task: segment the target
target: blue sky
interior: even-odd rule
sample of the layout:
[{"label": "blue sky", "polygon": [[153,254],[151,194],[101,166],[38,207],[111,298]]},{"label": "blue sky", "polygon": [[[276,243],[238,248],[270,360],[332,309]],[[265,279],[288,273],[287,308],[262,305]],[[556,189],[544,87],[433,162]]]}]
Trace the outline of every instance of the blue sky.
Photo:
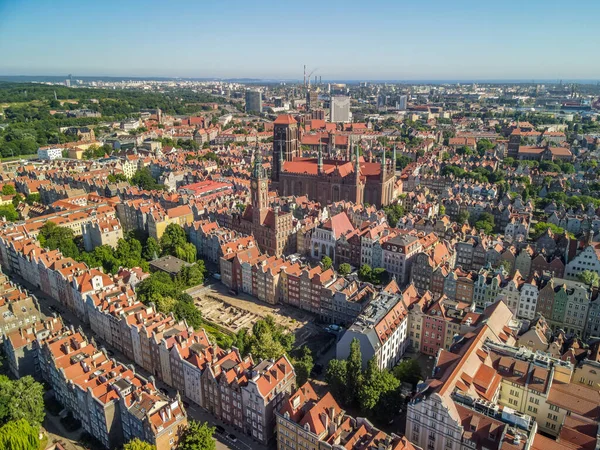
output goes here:
[{"label": "blue sky", "polygon": [[580,0],[569,2],[550,0],[425,0],[317,1],[263,0],[249,1],[227,0],[160,1],[150,0],[0,0],[0,75],[64,75],[222,77],[279,78],[301,79],[303,63],[325,79],[600,79],[600,27],[600,0]]}]

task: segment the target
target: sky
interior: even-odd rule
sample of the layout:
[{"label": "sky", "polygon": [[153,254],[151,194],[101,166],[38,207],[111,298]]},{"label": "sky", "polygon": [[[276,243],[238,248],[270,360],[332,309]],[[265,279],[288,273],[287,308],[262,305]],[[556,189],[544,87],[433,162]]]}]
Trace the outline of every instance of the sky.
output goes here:
[{"label": "sky", "polygon": [[274,1],[210,0],[175,1],[163,0],[0,0],[0,75],[52,75],[97,76],[302,79],[304,65],[324,80],[511,80],[600,79],[600,0],[559,1],[555,0],[369,0]]}]

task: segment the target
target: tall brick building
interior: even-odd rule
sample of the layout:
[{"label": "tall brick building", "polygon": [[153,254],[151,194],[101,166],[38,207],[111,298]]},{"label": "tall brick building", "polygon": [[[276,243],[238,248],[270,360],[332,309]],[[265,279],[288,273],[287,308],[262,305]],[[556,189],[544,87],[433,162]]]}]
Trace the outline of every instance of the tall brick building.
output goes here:
[{"label": "tall brick building", "polygon": [[271,178],[280,195],[285,196],[307,196],[311,200],[326,204],[344,200],[351,201],[359,204],[368,203],[378,207],[392,203],[395,180],[395,154],[392,161],[387,161],[383,153],[380,162],[366,162],[358,155],[358,146],[352,158],[349,153],[345,159],[324,158],[320,147],[317,158],[305,158],[301,156],[299,147],[300,133],[297,121],[290,115],[280,115],[274,123],[273,160]]},{"label": "tall brick building", "polygon": [[278,206],[273,208],[269,206],[267,173],[262,163],[260,152],[256,153],[251,180],[251,204],[247,206],[242,215],[232,221],[232,227],[242,232],[253,235],[261,251],[269,254],[278,256],[295,251],[295,239],[293,239],[293,217],[291,213],[281,211]]}]

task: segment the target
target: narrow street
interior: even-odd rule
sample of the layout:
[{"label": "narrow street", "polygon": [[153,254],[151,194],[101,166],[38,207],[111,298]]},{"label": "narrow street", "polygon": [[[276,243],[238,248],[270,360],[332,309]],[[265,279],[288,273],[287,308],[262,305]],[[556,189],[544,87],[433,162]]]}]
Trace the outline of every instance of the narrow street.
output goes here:
[{"label": "narrow street", "polygon": [[[42,315],[47,317],[55,314],[51,307],[61,316],[65,325],[81,329],[88,338],[94,337],[98,346],[110,350],[111,356],[124,364],[135,364],[121,353],[109,346],[101,339],[94,335],[89,327],[81,322],[76,316],[57,301],[47,296],[40,290],[34,287],[17,275],[11,274],[10,279],[20,285],[37,298]],[[225,434],[214,433],[214,437],[217,442],[217,450],[227,449],[244,450],[254,449],[263,450],[270,448],[261,444],[234,428],[221,422],[201,407],[193,403],[183,395],[182,400],[190,406],[186,408],[188,418],[207,423],[211,426],[222,426],[225,430]],[[74,445],[68,436],[60,435],[62,428],[58,420],[51,422],[52,434],[64,439],[70,443],[69,447],[73,450],[78,450],[82,447]],[[156,380],[156,387],[169,393],[169,397],[175,397],[176,391],[161,381]],[[135,365],[136,371],[143,377],[147,378],[151,375],[140,367]],[[237,439],[234,443],[226,437],[230,434],[235,435]]]}]

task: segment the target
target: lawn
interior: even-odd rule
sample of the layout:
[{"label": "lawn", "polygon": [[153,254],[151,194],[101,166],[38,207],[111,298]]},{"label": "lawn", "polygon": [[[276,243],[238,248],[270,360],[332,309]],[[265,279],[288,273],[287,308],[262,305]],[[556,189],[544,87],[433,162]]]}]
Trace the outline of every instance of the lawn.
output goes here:
[{"label": "lawn", "polygon": [[20,155],[12,157],[6,157],[0,158],[2,162],[6,162],[15,161],[23,159],[35,159],[38,157],[37,153],[34,154]]}]

